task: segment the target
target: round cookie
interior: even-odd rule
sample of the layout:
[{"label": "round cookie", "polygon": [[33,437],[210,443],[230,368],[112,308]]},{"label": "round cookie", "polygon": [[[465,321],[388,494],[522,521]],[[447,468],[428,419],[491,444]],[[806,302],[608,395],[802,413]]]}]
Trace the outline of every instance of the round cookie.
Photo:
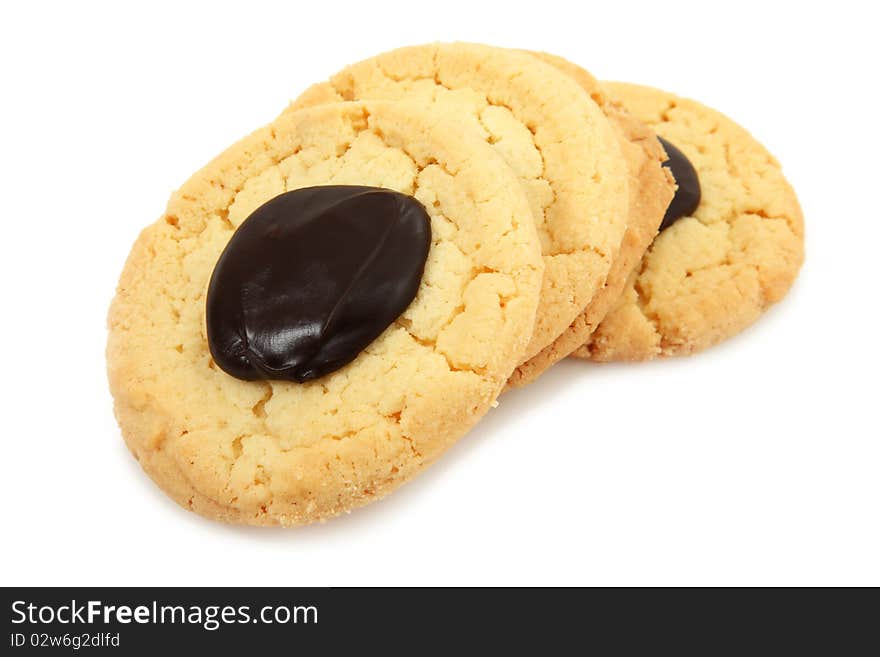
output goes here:
[{"label": "round cookie", "polygon": [[387,52],[345,68],[326,82],[312,86],[292,104],[291,110],[327,102],[364,99],[415,100],[435,104],[445,114],[473,125],[517,173],[529,197],[542,245],[545,273],[534,333],[523,360],[533,357],[563,333],[603,286],[626,228],[629,198],[626,166],[615,134],[604,114],[573,78],[528,53],[474,44],[452,43],[409,47]]},{"label": "round cookie", "polygon": [[666,158],[663,147],[650,129],[627,112],[622,105],[609,97],[595,78],[585,70],[560,57],[542,52],[530,53],[547,62],[577,81],[603,111],[614,129],[628,168],[630,201],[626,231],[614,258],[605,283],[566,330],[550,344],[517,368],[508,382],[508,386],[521,386],[532,382],[551,366],[569,355],[584,344],[616,302],[623,290],[631,273],[653,240],[675,190],[675,182],[668,169],[661,165]]},{"label": "round cookie", "polygon": [[[284,115],[228,149],[190,179],[171,198],[164,216],[141,233],[127,261],[109,314],[108,371],[117,417],[127,444],[146,472],[178,503],[207,517],[237,523],[290,526],[326,518],[379,498],[418,473],[458,439],[490,408],[531,337],[543,271],[540,247],[527,199],[510,167],[478,136],[416,104],[370,102],[333,104]],[[423,277],[412,305],[347,366],[307,383],[238,380],[220,369],[211,357],[206,336],[205,295],[214,266],[237,226],[263,203],[293,189],[325,184],[378,186],[413,195],[429,212],[432,238]]]},{"label": "round cookie", "polygon": [[604,87],[634,115],[683,152],[696,169],[703,195],[693,216],[682,217],[658,235],[615,306],[586,344],[573,355],[598,361],[635,360],[694,353],[730,337],[753,323],[770,305],[782,299],[792,284],[804,258],[802,213],[793,190],[782,175],[780,165],[749,133],[725,116],[694,101],[659,90],[630,84],[610,83]]}]

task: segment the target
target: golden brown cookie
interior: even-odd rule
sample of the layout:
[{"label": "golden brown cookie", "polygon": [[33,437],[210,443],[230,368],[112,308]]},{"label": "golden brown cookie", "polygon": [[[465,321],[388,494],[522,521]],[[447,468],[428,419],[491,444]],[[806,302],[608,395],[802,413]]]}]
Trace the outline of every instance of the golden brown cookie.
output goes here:
[{"label": "golden brown cookie", "polygon": [[608,83],[605,88],[634,115],[683,152],[696,171],[702,195],[694,212],[677,220],[658,235],[615,306],[589,340],[575,355],[597,361],[650,359],[654,357],[689,354],[713,345],[751,325],[766,309],[785,295],[796,277],[804,257],[802,213],[796,197],[775,158],[746,131],[725,116],[697,102],[658,90],[630,84]]},{"label": "golden brown cookie", "polygon": [[[540,246],[526,196],[513,172],[481,136],[433,114],[420,104],[370,102],[333,104],[286,114],[228,149],[190,179],[172,197],[164,215],[141,233],[126,263],[109,316],[108,371],[117,417],[127,444],[144,469],[177,503],[208,517],[230,522],[265,525],[295,525],[323,519],[382,497],[426,467],[486,413],[522,355],[531,335],[543,272]],[[223,371],[212,358],[206,332],[206,291],[216,262],[239,225],[267,201],[291,190],[328,184],[381,186],[414,196],[430,215],[431,242],[421,283],[411,306],[348,365],[312,381],[240,380]]]},{"label": "golden brown cookie", "polygon": [[629,276],[653,240],[667,207],[674,194],[675,184],[669,170],[661,166],[667,156],[653,132],[607,95],[593,76],[583,69],[560,57],[546,53],[531,53],[571,76],[593,99],[607,116],[615,131],[628,168],[630,200],[627,227],[603,286],[594,296],[582,313],[578,315],[569,327],[549,345],[518,367],[507,384],[511,386],[521,386],[533,381],[555,363],[569,355],[586,341],[615,303],[622,292]]},{"label": "golden brown cookie", "polygon": [[445,114],[473,126],[512,167],[527,192],[541,241],[545,265],[545,274],[534,334],[523,360],[534,356],[561,335],[603,287],[624,234],[628,217],[629,196],[626,167],[617,137],[599,107],[572,77],[528,53],[474,44],[454,43],[409,47],[387,52],[347,67],[323,83],[314,85],[293,103],[291,110],[323,103],[370,98],[415,100],[435,105]]}]

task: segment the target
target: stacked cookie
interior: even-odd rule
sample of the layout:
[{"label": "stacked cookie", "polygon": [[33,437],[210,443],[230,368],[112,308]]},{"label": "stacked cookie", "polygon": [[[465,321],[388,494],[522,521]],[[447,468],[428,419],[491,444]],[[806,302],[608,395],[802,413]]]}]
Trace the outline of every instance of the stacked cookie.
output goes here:
[{"label": "stacked cookie", "polygon": [[600,83],[579,67],[551,55],[465,44],[435,44],[395,50],[356,64],[307,90],[271,124],[244,138],[198,172],[173,195],[162,218],[143,231],[129,256],[109,316],[108,366],[116,413],[128,446],[147,472],[177,502],[206,516],[235,523],[295,525],[326,518],[383,496],[430,464],[486,413],[506,386],[525,384],[568,354],[594,360],[645,359],[700,350],[744,328],[787,291],[803,259],[802,220],[796,199],[772,157],[732,121],[692,101],[642,87]]}]

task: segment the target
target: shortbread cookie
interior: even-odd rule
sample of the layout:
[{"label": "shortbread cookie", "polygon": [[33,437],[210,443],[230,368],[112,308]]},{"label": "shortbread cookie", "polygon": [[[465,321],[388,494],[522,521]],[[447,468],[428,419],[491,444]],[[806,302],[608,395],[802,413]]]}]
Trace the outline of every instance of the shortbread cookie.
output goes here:
[{"label": "shortbread cookie", "polygon": [[[783,176],[778,162],[740,126],[721,114],[698,103],[658,90],[629,84],[611,83],[605,88],[633,114],[667,140],[670,156],[681,150],[670,162],[683,171],[677,175],[679,188],[662,229],[615,306],[576,356],[600,361],[649,359],[654,357],[689,354],[718,343],[752,324],[770,305],[780,300],[791,286],[803,261],[803,217],[795,194]],[[687,174],[687,159],[697,175]],[[688,212],[687,204],[697,208]]]},{"label": "shortbread cookie", "polygon": [[609,97],[595,78],[585,70],[560,57],[546,53],[531,53],[574,78],[600,107],[614,128],[628,166],[630,201],[627,228],[603,287],[594,296],[584,310],[560,336],[534,356],[517,368],[507,384],[511,386],[521,386],[533,381],[555,363],[569,355],[587,341],[589,337],[616,302],[622,292],[630,274],[639,262],[654,238],[675,191],[675,182],[667,168],[661,165],[667,157],[656,136],[647,126],[634,118],[620,104]]},{"label": "shortbread cookie", "polygon": [[[140,235],[125,266],[109,316],[108,369],[115,410],[127,444],[146,472],[179,504],[211,518],[237,523],[290,526],[326,518],[381,497],[418,473],[461,436],[488,410],[523,353],[532,332],[543,272],[540,247],[527,198],[514,173],[481,136],[433,114],[421,104],[370,102],[333,104],[287,114],[233,146],[192,177],[172,196],[164,216]],[[372,186],[414,196],[430,217],[430,249],[414,302],[347,364],[334,357],[333,346],[317,361],[310,343],[286,365],[269,335],[249,344],[278,283],[274,251],[263,257],[249,240],[283,238],[284,225],[271,215],[293,190],[324,185]],[[342,200],[329,198],[319,186],[294,200],[308,215],[304,230],[321,229],[310,217],[330,217],[336,230],[352,220],[346,204],[361,191],[347,189]],[[389,261],[379,254],[354,273],[349,291],[369,280],[383,280]],[[327,327],[343,316],[348,331],[365,306],[328,303]],[[325,285],[325,266],[338,264],[318,258],[309,276],[290,285]],[[380,191],[367,202],[398,213],[398,198]],[[270,328],[282,342],[303,328],[295,323]],[[209,350],[208,333],[227,357],[222,369]],[[239,305],[222,288],[241,285]],[[247,257],[217,264],[232,249]],[[223,324],[226,305],[241,316]],[[421,240],[416,208],[412,238]],[[206,324],[206,295],[215,306]],[[362,239],[362,235],[339,235],[339,241]],[[249,257],[252,270],[239,271]],[[419,267],[406,264],[410,276]]]},{"label": "shortbread cookie", "polygon": [[421,100],[439,106],[444,113],[474,126],[517,173],[529,197],[542,245],[545,273],[535,330],[524,360],[538,353],[564,332],[603,286],[626,228],[629,203],[626,166],[613,130],[597,105],[571,77],[527,53],[472,44],[455,43],[418,46],[391,51],[348,67],[324,82],[313,86],[291,105],[292,109],[328,102],[368,98]]}]

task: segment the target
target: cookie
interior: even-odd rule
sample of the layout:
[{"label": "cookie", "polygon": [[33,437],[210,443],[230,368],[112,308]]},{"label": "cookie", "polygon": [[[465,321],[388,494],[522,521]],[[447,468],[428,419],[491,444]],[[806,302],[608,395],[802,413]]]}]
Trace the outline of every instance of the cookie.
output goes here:
[{"label": "cookie", "polygon": [[744,129],[725,116],[694,101],[659,90],[629,84],[608,83],[605,89],[665,140],[679,188],[659,233],[616,304],[587,342],[574,355],[596,361],[645,360],[660,356],[691,354],[718,343],[751,325],[766,309],[785,295],[796,277],[804,257],[802,214],[796,196],[773,156]]},{"label": "cookie", "polygon": [[511,386],[521,386],[533,381],[551,366],[583,345],[618,299],[631,273],[653,241],[668,206],[674,195],[675,183],[668,169],[662,166],[667,156],[656,136],[648,127],[629,114],[622,105],[609,97],[595,78],[585,70],[560,57],[546,53],[532,52],[533,55],[549,63],[575,80],[601,108],[614,129],[628,168],[630,201],[627,227],[604,284],[570,326],[549,345],[518,367],[507,384]]},{"label": "cookie", "polygon": [[[149,476],[181,505],[213,519],[239,523],[292,526],[326,518],[379,498],[418,473],[458,439],[490,408],[531,338],[543,273],[540,245],[527,198],[514,173],[482,137],[415,104],[370,102],[333,104],[286,114],[228,149],[191,178],[171,198],[164,216],[141,233],[127,261],[109,314],[108,369],[116,414],[127,444]],[[305,216],[293,218],[293,240],[306,240],[289,260],[308,258],[309,276],[289,283],[310,299],[303,321],[276,325],[293,304],[273,310],[271,292],[278,289],[276,267],[301,266],[279,261],[277,239],[288,240],[278,216],[292,207]],[[400,304],[426,253],[413,301],[373,340],[356,320],[386,294]],[[322,255],[334,242],[366,254],[362,266],[347,269],[352,282],[339,288],[337,262]],[[376,240],[376,229],[360,235],[352,223],[366,207],[366,216],[394,214],[373,247],[358,250],[357,241]],[[386,254],[390,239],[418,251],[400,264]],[[296,287],[326,285],[332,297],[344,288],[346,300],[320,305],[320,290]],[[301,352],[275,353],[276,340],[300,345]],[[322,233],[324,220],[334,230],[356,231],[351,235]],[[333,334],[314,336],[315,320]],[[358,298],[365,281],[377,286]],[[420,222],[424,212],[429,219],[429,233]]]},{"label": "cookie", "polygon": [[291,110],[322,103],[358,99],[417,100],[438,106],[444,114],[475,127],[517,173],[529,197],[541,241],[545,265],[545,274],[534,334],[523,360],[533,357],[563,333],[603,287],[627,225],[629,196],[626,167],[616,136],[599,107],[571,77],[528,53],[474,44],[452,43],[409,47],[391,51],[353,65],[332,76],[329,81],[312,86],[292,104]]}]

